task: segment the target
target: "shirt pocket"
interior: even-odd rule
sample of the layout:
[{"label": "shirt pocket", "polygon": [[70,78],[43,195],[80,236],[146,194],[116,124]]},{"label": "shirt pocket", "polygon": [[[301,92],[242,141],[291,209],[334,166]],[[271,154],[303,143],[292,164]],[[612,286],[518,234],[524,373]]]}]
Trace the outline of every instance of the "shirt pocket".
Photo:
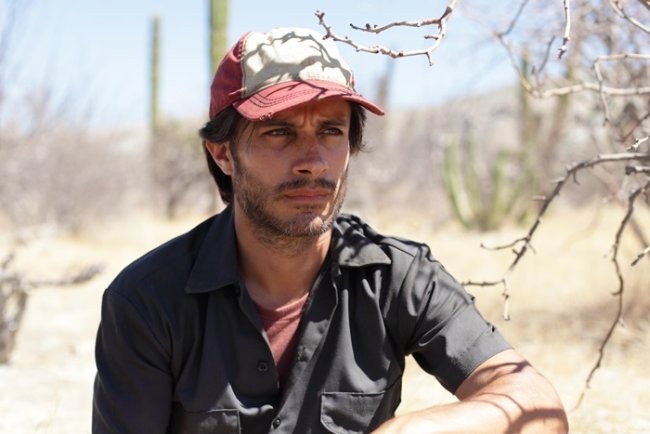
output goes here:
[{"label": "shirt pocket", "polygon": [[183,412],[176,428],[172,432],[182,434],[241,434],[239,411],[235,409],[226,409],[224,410],[214,410],[203,412]]},{"label": "shirt pocket", "polygon": [[368,433],[378,422],[382,422],[385,418],[376,413],[381,406],[385,392],[369,393],[329,392],[323,392],[321,396],[321,414],[320,419],[321,423],[329,432],[337,434]]}]

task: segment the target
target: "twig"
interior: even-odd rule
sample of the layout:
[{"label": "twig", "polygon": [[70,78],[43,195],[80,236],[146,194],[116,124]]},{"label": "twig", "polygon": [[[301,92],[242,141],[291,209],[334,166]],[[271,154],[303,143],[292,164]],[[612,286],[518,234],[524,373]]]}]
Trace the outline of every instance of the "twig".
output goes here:
[{"label": "twig", "polygon": [[610,113],[606,98],[603,92],[604,82],[602,74],[600,70],[600,60],[598,57],[594,62],[593,67],[595,75],[599,85],[599,90],[598,92],[601,105],[604,115],[604,125],[610,124]]},{"label": "twig", "polygon": [[650,166],[635,166],[627,165],[629,166],[625,166],[625,174],[628,175],[632,174],[645,173],[650,174]]},{"label": "twig", "polygon": [[550,57],[551,49],[555,40],[555,37],[551,37],[551,38],[546,45],[546,49],[545,50],[544,55],[540,64],[536,69],[534,67],[532,72],[538,82],[538,77],[545,69],[547,64]]},{"label": "twig", "polygon": [[596,77],[599,87],[598,92],[604,114],[604,123],[606,124],[610,123],[610,113],[606,98],[605,92],[603,91],[604,87],[604,80],[600,68],[600,64],[603,62],[620,61],[632,59],[633,60],[650,60],[650,55],[635,53],[619,53],[619,54],[600,56],[596,57],[593,63],[592,68]]},{"label": "twig", "polygon": [[619,97],[643,95],[647,95],[650,94],[650,86],[635,87],[623,88],[604,86],[598,83],[586,82],[582,82],[567,86],[544,90],[540,90],[531,86],[529,82],[522,83],[527,91],[537,98],[546,98],[565,95],[585,91],[591,91],[598,92],[605,95]]},{"label": "twig", "polygon": [[650,119],[650,112],[648,112],[642,117],[640,117],[630,129],[628,133],[622,138],[622,141],[625,142],[629,141],[633,134],[635,130],[647,120]]},{"label": "twig", "polygon": [[639,254],[631,264],[631,266],[636,266],[639,261],[645,256],[649,254],[650,254],[650,246],[648,246]]},{"label": "twig", "polygon": [[[592,82],[584,81],[568,85],[545,90],[533,85],[522,70],[515,55],[512,47],[508,41],[499,33],[492,33],[495,37],[504,48],[509,58],[512,67],[519,79],[520,83],[528,93],[537,98],[549,98],[587,91],[597,92],[601,95],[605,95],[615,97],[624,97],[650,94],[650,86],[630,87],[619,88],[619,87],[606,86],[601,82]],[[602,56],[594,61],[629,59],[650,59],[650,55],[639,54],[635,53],[627,53],[609,56]]]},{"label": "twig", "polygon": [[514,28],[519,20],[522,13],[524,9],[527,5],[529,1],[530,0],[525,0],[520,3],[520,4],[518,9],[513,17],[513,18],[507,28],[503,31],[498,33],[498,37],[503,37],[511,33]]},{"label": "twig", "polygon": [[618,290],[613,295],[618,298],[618,302],[616,315],[609,328],[599,348],[597,360],[587,376],[583,390],[574,407],[575,410],[580,406],[594,376],[596,372],[600,367],[603,359],[605,350],[612,337],[617,325],[622,322],[623,312],[625,283],[618,259],[618,254],[623,232],[633,213],[635,201],[640,194],[646,192],[650,187],[650,180],[646,184],[633,191],[628,198],[627,212],[621,222],[615,236],[615,240],[613,246],[612,261],[614,265],[619,284]]},{"label": "twig", "polygon": [[24,284],[29,287],[50,286],[67,286],[81,284],[91,279],[103,271],[103,266],[95,264],[96,265],[91,265],[83,269],[79,272],[73,275],[57,279],[28,280],[24,280]]},{"label": "twig", "polygon": [[635,141],[631,146],[626,149],[627,152],[639,152],[639,149],[642,144],[650,141],[650,136],[646,136],[641,138],[635,140]]},{"label": "twig", "polygon": [[426,56],[429,62],[429,65],[433,65],[432,57],[434,52],[439,46],[446,35],[446,23],[455,7],[457,0],[451,0],[440,17],[420,20],[416,21],[397,21],[382,26],[366,24],[365,26],[357,26],[350,24],[353,29],[365,32],[377,34],[394,27],[419,27],[435,25],[439,28],[437,34],[431,35],[426,35],[424,39],[433,39],[435,42],[428,49],[404,51],[405,50],[396,51],[380,45],[367,46],[359,44],[347,36],[339,36],[333,31],[331,26],[326,23],[325,18],[325,13],[321,11],[316,11],[315,14],[319,20],[319,24],[326,30],[325,38],[329,38],[335,41],[344,43],[351,46],[357,51],[385,55],[395,58],[418,56]]},{"label": "twig", "polygon": [[15,254],[12,252],[11,252],[6,255],[6,256],[2,261],[0,264],[0,270],[4,270],[8,268],[8,267],[14,259],[15,258]]},{"label": "twig", "polygon": [[510,286],[508,278],[504,275],[501,279],[494,281],[484,281],[480,282],[468,281],[460,283],[466,286],[476,286],[483,287],[492,286],[503,285],[503,290],[501,294],[504,300],[502,318],[507,321],[511,320],[509,299],[510,297]]},{"label": "twig", "polygon": [[563,6],[565,18],[565,26],[562,45],[559,49],[558,54],[558,59],[561,59],[568,49],[567,45],[570,39],[571,24],[570,7],[570,0],[563,0]]},{"label": "twig", "polygon": [[[650,28],[646,26],[634,18],[625,13],[621,5],[619,0],[609,0],[610,5],[617,14],[622,18],[626,20],[644,32],[650,34]],[[649,3],[649,2],[645,1],[644,4],[647,8]]]},{"label": "twig", "polygon": [[415,27],[417,28],[431,25],[435,25],[439,26],[452,11],[457,0],[454,0],[446,9],[444,13],[438,18],[432,18],[414,21],[395,21],[382,26],[366,24],[363,26],[358,26],[350,23],[350,27],[359,31],[377,34],[381,33],[393,27]]}]

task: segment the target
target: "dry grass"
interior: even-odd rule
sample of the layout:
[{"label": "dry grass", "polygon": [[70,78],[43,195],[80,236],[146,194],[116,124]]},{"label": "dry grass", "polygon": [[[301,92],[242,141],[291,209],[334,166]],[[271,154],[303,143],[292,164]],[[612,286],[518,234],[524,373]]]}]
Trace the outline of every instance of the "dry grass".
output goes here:
[{"label": "dry grass", "polygon": [[[106,264],[105,273],[88,283],[74,288],[41,288],[31,294],[25,319],[11,364],[0,368],[0,433],[89,433],[92,382],[95,370],[93,356],[94,336],[98,322],[101,292],[116,273],[130,261],[158,243],[192,227],[200,218],[187,218],[170,223],[160,222],[140,215],[73,238],[43,238],[32,243],[19,254],[17,265],[36,277],[56,277],[76,266],[99,262]],[[548,218],[534,243],[536,253],[525,258],[512,277],[511,322],[501,320],[501,288],[470,288],[486,316],[497,325],[513,344],[535,364],[556,386],[566,406],[573,407],[582,391],[587,374],[596,360],[600,343],[615,315],[615,300],[612,295],[617,283],[611,262],[607,256],[621,212],[610,209],[599,212],[573,210]],[[650,379],[646,362],[650,354],[650,271],[649,260],[643,260],[632,270],[628,265],[640,249],[633,238],[627,238],[621,255],[627,281],[626,327],[618,327],[611,343],[606,350],[602,368],[597,372],[582,405],[569,413],[573,433],[650,433]],[[500,277],[512,258],[508,252],[488,252],[479,248],[479,242],[497,243],[511,240],[522,234],[519,228],[491,234],[470,234],[453,227],[433,228],[423,220],[409,217],[408,222],[374,222],[382,231],[425,240],[431,245],[435,254],[459,280],[492,280]],[[453,400],[448,394],[409,362],[401,411]],[[650,227],[650,217],[646,214],[640,222],[643,227]]]}]

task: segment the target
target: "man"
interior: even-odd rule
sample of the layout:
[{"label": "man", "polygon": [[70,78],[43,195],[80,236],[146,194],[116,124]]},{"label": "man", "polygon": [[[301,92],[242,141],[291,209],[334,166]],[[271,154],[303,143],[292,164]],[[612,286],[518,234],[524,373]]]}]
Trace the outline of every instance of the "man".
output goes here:
[{"label": "man", "polygon": [[[222,61],[212,83],[209,122],[201,131],[210,168],[227,208],[221,213],[137,260],[123,271],[105,292],[96,350],[98,372],[94,389],[93,433],[484,433],[558,433],[567,431],[566,415],[552,386],[525,361],[475,309],[472,299],[431,255],[426,245],[379,235],[356,216],[339,214],[345,193],[349,158],[361,149],[365,109],[381,116],[382,110],[354,91],[352,73],[333,43],[308,29],[277,29],[267,33],[250,33],[241,38]],[[408,354],[460,399],[457,403],[394,417],[400,398],[404,358]]]}]

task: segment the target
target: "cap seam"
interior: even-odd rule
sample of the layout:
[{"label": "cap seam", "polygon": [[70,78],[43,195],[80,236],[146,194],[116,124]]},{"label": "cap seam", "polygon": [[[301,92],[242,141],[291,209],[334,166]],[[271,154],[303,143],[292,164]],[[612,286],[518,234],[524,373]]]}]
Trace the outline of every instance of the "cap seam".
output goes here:
[{"label": "cap seam", "polygon": [[247,80],[245,68],[245,63],[243,60],[245,56],[245,49],[246,43],[252,32],[248,32],[245,36],[241,38],[239,42],[238,59],[239,67],[241,71],[241,78],[239,94],[239,99],[243,98],[247,95],[247,91],[246,86]]}]

